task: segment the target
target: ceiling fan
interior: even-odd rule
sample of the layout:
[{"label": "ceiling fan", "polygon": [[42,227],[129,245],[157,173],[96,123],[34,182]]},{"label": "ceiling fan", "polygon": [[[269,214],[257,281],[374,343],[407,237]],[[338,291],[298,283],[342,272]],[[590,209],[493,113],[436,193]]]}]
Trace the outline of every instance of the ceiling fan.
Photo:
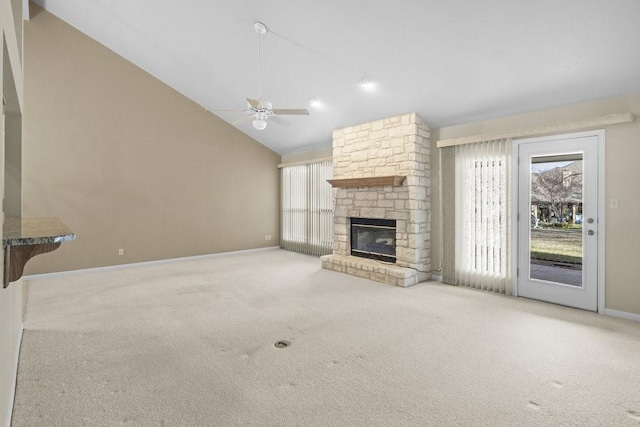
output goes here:
[{"label": "ceiling fan", "polygon": [[258,130],[264,130],[267,126],[269,120],[284,126],[290,126],[292,122],[279,116],[282,115],[310,115],[307,109],[274,109],[271,102],[261,99],[261,54],[261,36],[267,32],[267,27],[261,22],[255,22],[253,25],[254,30],[258,33],[259,48],[258,69],[258,99],[247,98],[247,109],[243,110],[216,110],[219,111],[234,111],[246,114],[232,123],[235,127],[248,121],[252,121],[253,127]]}]

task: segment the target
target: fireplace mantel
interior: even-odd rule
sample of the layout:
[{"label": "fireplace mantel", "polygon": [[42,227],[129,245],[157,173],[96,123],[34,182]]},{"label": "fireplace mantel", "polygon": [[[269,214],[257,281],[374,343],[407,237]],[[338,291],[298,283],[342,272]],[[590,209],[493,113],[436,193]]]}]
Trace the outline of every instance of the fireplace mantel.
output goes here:
[{"label": "fireplace mantel", "polygon": [[377,177],[347,178],[341,179],[336,179],[326,180],[334,187],[345,188],[368,187],[400,186],[404,183],[406,176],[379,176]]}]

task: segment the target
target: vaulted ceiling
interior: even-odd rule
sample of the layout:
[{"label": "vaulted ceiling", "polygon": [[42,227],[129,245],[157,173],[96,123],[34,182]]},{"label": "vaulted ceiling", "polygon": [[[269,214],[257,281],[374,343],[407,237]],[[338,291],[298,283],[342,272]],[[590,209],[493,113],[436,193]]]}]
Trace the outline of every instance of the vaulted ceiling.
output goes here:
[{"label": "vaulted ceiling", "polygon": [[[331,145],[331,130],[413,111],[435,128],[640,91],[640,0],[533,0],[186,0],[36,0],[38,4],[209,110],[246,108],[246,97],[258,98],[258,36],[252,27],[255,21],[264,22],[269,30],[262,38],[261,97],[279,108],[309,108],[310,116],[289,116],[294,123],[288,128],[271,122],[264,131],[255,130],[249,121],[238,128],[281,155]],[[217,111],[217,115],[230,123],[240,117],[240,113]],[[375,87],[366,89],[359,82],[366,77]],[[308,99],[318,99],[319,106],[309,106]]]}]

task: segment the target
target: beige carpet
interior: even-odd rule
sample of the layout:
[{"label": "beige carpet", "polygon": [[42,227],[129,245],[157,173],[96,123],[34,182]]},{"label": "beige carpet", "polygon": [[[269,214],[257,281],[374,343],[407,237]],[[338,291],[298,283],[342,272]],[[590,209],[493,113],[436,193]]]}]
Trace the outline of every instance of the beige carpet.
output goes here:
[{"label": "beige carpet", "polygon": [[[279,250],[272,250],[184,262],[39,280],[31,283],[13,421],[13,426],[88,426],[367,425],[480,425],[503,426],[532,425],[640,425],[640,324],[553,305],[432,283],[403,289],[320,269],[319,259]],[[292,342],[290,348],[278,349],[273,343],[283,338]]]}]

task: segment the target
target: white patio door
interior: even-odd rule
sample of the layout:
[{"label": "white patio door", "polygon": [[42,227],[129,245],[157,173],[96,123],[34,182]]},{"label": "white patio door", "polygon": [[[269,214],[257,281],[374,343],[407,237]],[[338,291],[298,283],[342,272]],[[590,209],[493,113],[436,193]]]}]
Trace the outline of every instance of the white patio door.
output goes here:
[{"label": "white patio door", "polygon": [[592,132],[517,141],[518,163],[518,234],[517,291],[520,296],[593,311],[598,310],[598,233],[603,224],[599,224],[598,169],[598,159],[603,133]]}]

